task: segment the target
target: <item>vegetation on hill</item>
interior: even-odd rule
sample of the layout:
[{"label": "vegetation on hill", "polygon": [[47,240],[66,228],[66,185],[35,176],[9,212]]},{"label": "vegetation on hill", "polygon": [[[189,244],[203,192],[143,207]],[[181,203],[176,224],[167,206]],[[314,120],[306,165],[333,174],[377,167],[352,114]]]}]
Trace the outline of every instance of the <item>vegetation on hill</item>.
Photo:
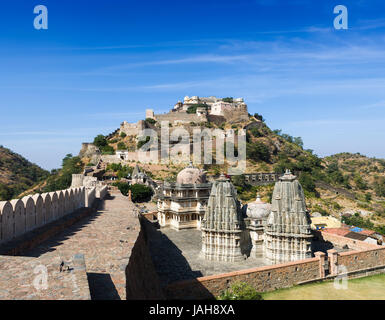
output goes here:
[{"label": "vegetation on hill", "polygon": [[58,170],[52,170],[51,175],[47,178],[45,186],[41,188],[40,192],[51,192],[66,189],[70,187],[72,182],[72,174],[81,174],[84,168],[84,164],[79,157],[75,156],[75,157],[71,154],[67,154],[65,158],[63,159],[62,164],[62,168]]},{"label": "vegetation on hill", "polygon": [[128,196],[130,189],[131,191],[131,198],[133,202],[139,202],[148,201],[150,200],[152,195],[153,195],[153,190],[149,187],[145,185],[139,184],[135,184],[131,185],[127,183],[123,182],[116,182],[113,186],[117,186],[120,191],[123,195]]},{"label": "vegetation on hill", "polygon": [[27,190],[39,182],[45,179],[49,174],[49,172],[30,162],[20,155],[15,153],[8,149],[0,145],[0,201],[9,200],[16,197],[21,193]]}]

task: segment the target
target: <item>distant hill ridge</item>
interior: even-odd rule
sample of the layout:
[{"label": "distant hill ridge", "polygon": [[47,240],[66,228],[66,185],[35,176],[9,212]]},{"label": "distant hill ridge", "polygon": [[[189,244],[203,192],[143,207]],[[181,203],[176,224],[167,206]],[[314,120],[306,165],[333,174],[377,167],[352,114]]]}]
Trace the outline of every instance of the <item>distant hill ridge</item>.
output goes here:
[{"label": "distant hill ridge", "polygon": [[23,192],[49,176],[49,172],[32,163],[20,155],[0,145],[0,201],[8,200],[16,197]]}]

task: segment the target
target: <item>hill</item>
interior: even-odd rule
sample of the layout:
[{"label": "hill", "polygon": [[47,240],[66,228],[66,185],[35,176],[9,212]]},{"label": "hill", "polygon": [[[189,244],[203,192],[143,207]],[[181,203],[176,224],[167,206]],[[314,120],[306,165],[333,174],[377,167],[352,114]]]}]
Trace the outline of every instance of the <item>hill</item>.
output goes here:
[{"label": "hill", "polygon": [[49,176],[49,172],[30,162],[19,154],[13,152],[9,149],[0,146],[0,201],[8,200],[16,197],[21,193],[29,189],[36,184]]},{"label": "hill", "polygon": [[[170,126],[170,133],[181,126],[189,132],[198,127],[205,128],[233,129],[235,134],[241,129],[246,129],[246,142],[247,164],[245,173],[266,172],[283,173],[285,169],[289,169],[297,175],[305,191],[308,207],[313,212],[318,212],[324,215],[330,214],[336,216],[349,212],[353,213],[358,212],[363,215],[371,216],[373,221],[380,223],[385,222],[385,159],[369,158],[359,154],[342,153],[328,157],[322,158],[318,156],[311,150],[305,149],[301,138],[288,135],[279,130],[270,129],[260,114],[249,115],[248,120],[235,123],[229,123],[225,121],[210,121],[203,123],[195,123],[175,125]],[[132,152],[141,145],[136,136],[123,133],[118,130],[107,136],[100,135],[95,138],[94,144],[100,149],[102,154],[114,154],[116,150],[126,150]],[[267,201],[271,200],[273,184],[265,186],[252,186],[246,183],[244,176],[233,177],[233,181],[237,188],[239,197],[244,202],[253,201],[258,191]],[[175,180],[177,173],[185,166],[176,163],[172,163],[168,165],[156,164],[141,165],[156,180]],[[213,164],[201,166],[211,175],[216,176],[226,171],[228,163],[221,165],[216,163],[214,150],[213,155]],[[160,125],[155,119],[145,119],[145,126],[159,130]],[[133,166],[135,161],[127,161],[127,166]],[[237,149],[237,141],[234,148]]]}]

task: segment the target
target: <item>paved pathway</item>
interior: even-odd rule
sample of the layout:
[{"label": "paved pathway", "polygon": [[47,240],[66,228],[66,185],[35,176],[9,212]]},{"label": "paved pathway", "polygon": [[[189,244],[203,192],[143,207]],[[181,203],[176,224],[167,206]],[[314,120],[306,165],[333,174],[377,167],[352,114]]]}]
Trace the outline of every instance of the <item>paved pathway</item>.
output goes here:
[{"label": "paved pathway", "polygon": [[35,257],[42,261],[56,261],[59,263],[62,261],[69,262],[74,254],[84,254],[86,264],[88,280],[92,299],[125,299],[125,271],[131,251],[137,237],[140,227],[137,218],[135,214],[136,210],[135,206],[130,202],[119,192],[115,192],[105,198],[99,207],[97,212],[77,223],[56,236],[48,240],[25,254],[24,256]]}]

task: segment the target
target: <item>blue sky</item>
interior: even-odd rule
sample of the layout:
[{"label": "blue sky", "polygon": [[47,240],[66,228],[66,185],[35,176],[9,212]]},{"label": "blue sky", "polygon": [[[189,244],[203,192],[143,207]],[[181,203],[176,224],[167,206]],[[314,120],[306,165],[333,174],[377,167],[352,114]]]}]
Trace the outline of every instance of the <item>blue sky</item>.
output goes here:
[{"label": "blue sky", "polygon": [[[98,133],[107,134],[115,130],[123,120],[133,122],[142,119],[146,108],[153,108],[156,113],[165,112],[186,95],[244,97],[251,113],[257,112],[263,115],[270,127],[303,138],[305,146],[321,156],[347,151],[385,158],[385,1],[240,0],[130,1],[80,0],[76,1],[4,0],[1,7],[0,32],[0,144],[8,147],[47,169],[59,167],[62,159],[67,153],[78,154],[82,142],[91,141]],[[48,7],[48,30],[34,30],[33,25],[33,7],[40,4]],[[339,4],[346,5],[349,15],[349,30],[335,30],[333,8]]]}]

